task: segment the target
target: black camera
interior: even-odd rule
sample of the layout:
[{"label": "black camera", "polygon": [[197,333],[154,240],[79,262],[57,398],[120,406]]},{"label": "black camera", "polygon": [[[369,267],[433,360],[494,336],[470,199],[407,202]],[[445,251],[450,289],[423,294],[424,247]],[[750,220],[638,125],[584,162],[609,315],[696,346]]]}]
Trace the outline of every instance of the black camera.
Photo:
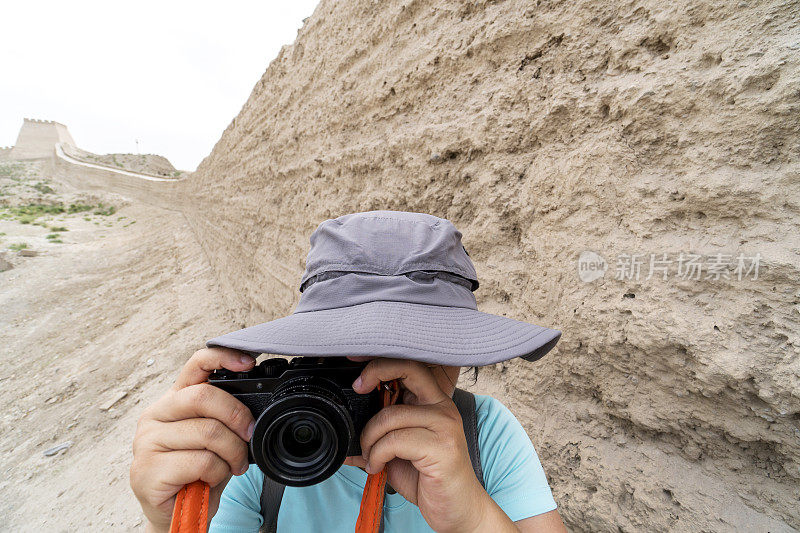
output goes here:
[{"label": "black camera", "polygon": [[367,394],[358,394],[352,388],[352,383],[360,374],[365,365],[342,358],[296,357],[290,360],[278,358],[266,359],[249,372],[218,370],[209,376],[209,383],[231,394],[250,409],[256,421],[252,438],[249,445],[249,461],[256,464],[266,475],[282,484],[290,486],[309,486],[328,479],[342,464],[346,456],[361,455],[360,435],[367,421],[381,409],[380,393],[377,389]]}]

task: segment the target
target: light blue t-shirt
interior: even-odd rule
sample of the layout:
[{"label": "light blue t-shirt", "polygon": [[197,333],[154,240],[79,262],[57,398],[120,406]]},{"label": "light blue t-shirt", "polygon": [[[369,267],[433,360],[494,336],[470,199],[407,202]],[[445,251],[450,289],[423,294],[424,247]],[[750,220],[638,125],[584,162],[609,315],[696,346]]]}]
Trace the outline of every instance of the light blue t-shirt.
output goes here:
[{"label": "light blue t-shirt", "polygon": [[[550,511],[556,508],[549,485],[533,445],[518,420],[501,402],[488,396],[476,395],[476,406],[480,455],[487,492],[513,522]],[[278,532],[313,531],[352,533],[355,527],[367,474],[357,467],[343,465],[335,474],[323,482],[309,487],[286,487],[278,516]],[[220,506],[210,525],[209,531],[213,533],[242,532],[257,532],[262,523],[260,512],[260,498],[264,474],[253,464],[247,473],[231,479],[222,494]],[[399,494],[387,494],[384,509],[385,532],[431,532],[417,506],[407,501]]]}]

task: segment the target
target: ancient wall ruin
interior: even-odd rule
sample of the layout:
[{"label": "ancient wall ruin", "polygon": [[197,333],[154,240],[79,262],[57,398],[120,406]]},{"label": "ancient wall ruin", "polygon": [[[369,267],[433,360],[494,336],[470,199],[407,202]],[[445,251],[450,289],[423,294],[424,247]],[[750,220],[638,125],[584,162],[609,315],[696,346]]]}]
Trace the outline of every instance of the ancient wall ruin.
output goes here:
[{"label": "ancient wall ruin", "polygon": [[61,143],[76,145],[65,125],[54,121],[30,119],[25,118],[16,142],[9,154],[9,159],[20,160],[28,160],[52,157],[55,144]]},{"label": "ancient wall ruin", "polygon": [[102,165],[92,164],[77,160],[64,153],[61,145],[57,145],[50,169],[51,175],[57,179],[70,185],[80,190],[111,191],[138,202],[157,206],[165,209],[176,210],[181,209],[181,197],[179,193],[182,185],[179,180],[126,171],[121,169],[112,169]]}]

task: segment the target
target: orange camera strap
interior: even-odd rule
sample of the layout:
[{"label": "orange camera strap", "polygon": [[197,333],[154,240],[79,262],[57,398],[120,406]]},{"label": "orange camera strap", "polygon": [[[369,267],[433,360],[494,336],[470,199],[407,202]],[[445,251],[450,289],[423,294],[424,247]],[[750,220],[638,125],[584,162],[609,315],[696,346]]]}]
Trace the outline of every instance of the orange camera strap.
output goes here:
[{"label": "orange camera strap", "polygon": [[[203,533],[207,532],[210,487],[207,483],[198,480],[184,486],[177,494],[169,533]],[[387,476],[385,467],[380,473],[368,475],[362,498],[359,516],[356,524],[355,533],[378,533],[380,526],[384,500],[384,493]],[[390,382],[383,383],[382,406],[385,407],[396,403],[399,396],[399,382],[395,380]]]},{"label": "orange camera strap", "polygon": [[208,525],[208,514],[210,490],[210,486],[205,482],[199,480],[186,485],[177,493],[170,529],[170,533],[206,533]]},{"label": "orange camera strap", "polygon": [[[384,501],[385,487],[387,476],[385,467],[381,472],[368,475],[362,498],[359,515],[356,524],[355,533],[378,533],[380,529],[381,519]],[[399,396],[399,380],[382,383],[383,388],[382,405],[384,407],[395,404]]]}]

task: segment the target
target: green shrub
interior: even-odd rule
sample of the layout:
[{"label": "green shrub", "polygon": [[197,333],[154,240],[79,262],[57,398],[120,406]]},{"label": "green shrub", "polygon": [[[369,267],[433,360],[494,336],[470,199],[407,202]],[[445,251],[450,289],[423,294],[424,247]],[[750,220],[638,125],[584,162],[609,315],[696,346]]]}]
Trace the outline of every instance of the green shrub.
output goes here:
[{"label": "green shrub", "polygon": [[40,182],[32,186],[35,189],[44,194],[48,194],[56,192],[54,190],[54,189],[43,183]]},{"label": "green shrub", "polygon": [[115,206],[109,206],[104,208],[101,202],[98,207],[94,212],[95,215],[106,216],[110,216],[114,214],[116,210]]},{"label": "green shrub", "polygon": [[82,204],[70,204],[67,211],[71,214],[83,212],[92,210],[94,206]]},{"label": "green shrub", "polygon": [[28,248],[28,243],[21,242],[23,243],[15,243],[11,244],[8,248],[13,251],[17,251]]},{"label": "green shrub", "polygon": [[54,232],[65,232],[69,229],[63,226],[50,226],[49,229]]}]

